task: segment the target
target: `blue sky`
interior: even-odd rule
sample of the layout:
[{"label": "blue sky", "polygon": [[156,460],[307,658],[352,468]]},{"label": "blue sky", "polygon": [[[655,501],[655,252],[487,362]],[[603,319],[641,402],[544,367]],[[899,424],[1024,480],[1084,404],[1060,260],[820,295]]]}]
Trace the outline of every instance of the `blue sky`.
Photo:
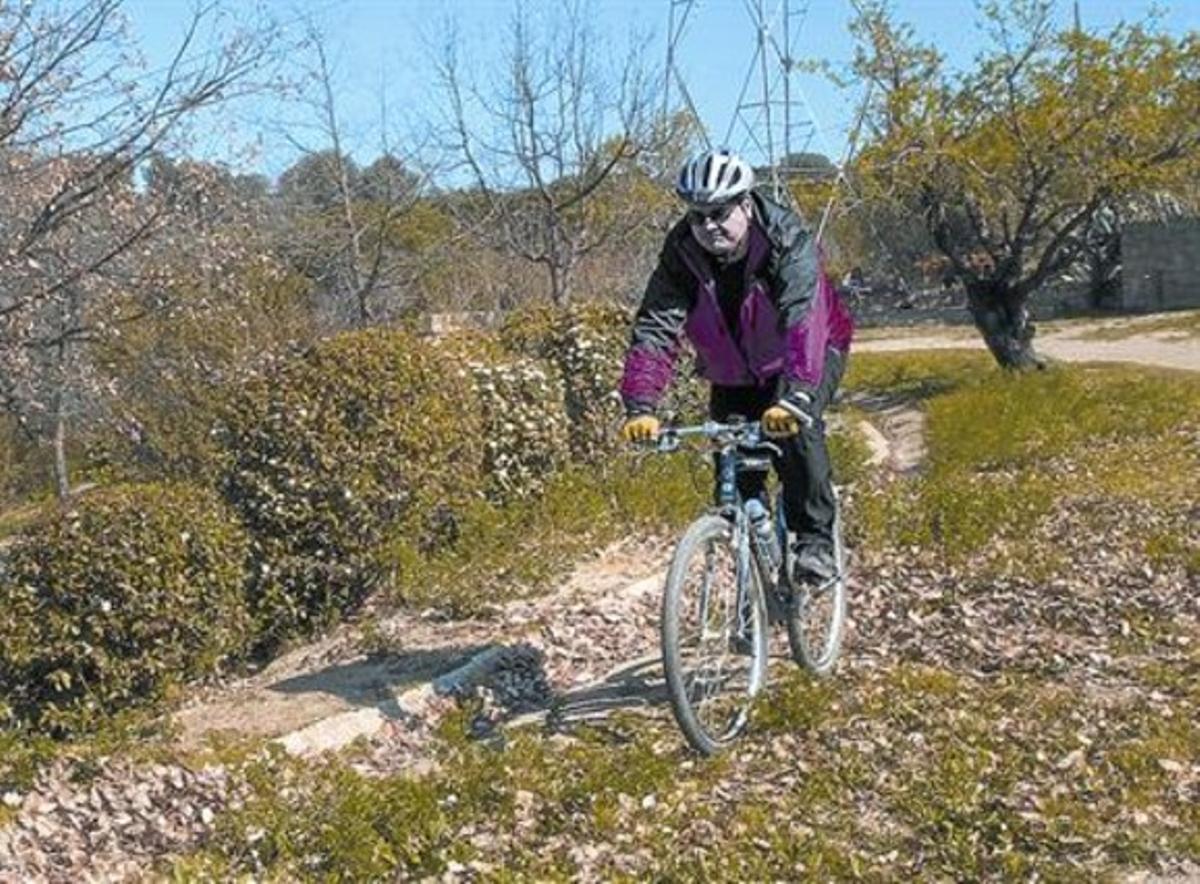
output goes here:
[{"label": "blue sky", "polygon": [[[310,16],[325,33],[334,63],[339,106],[352,151],[364,161],[378,153],[381,94],[386,94],[390,126],[398,132],[437,111],[427,46],[438,39],[447,16],[457,21],[467,57],[482,76],[496,70],[513,4],[510,0],[261,0],[267,12],[287,22]],[[678,46],[678,63],[712,139],[724,143],[754,54],[755,32],[744,0],[698,0]],[[954,65],[967,65],[981,43],[971,0],[894,0],[897,17],[913,24],[919,37],[937,46]],[[615,51],[636,34],[648,37],[647,60],[659,65],[665,60],[669,0],[591,0],[587,6],[596,30]],[[816,76],[792,77],[807,102],[815,125],[810,134],[796,129],[793,145],[839,157],[843,151],[859,98]],[[809,8],[792,44],[797,56],[843,66],[854,50],[846,26],[852,14],[847,0],[792,0],[792,9]],[[258,169],[274,176],[296,156],[278,131],[299,113],[272,102],[241,111],[233,135],[222,128],[202,150],[220,156],[226,149],[223,141],[259,141]],[[178,39],[191,4],[185,0],[127,0],[124,10],[151,63],[165,59]],[[1087,29],[1106,29],[1120,20],[1141,19],[1154,5],[1146,0],[1079,0],[1082,22]],[[1158,4],[1166,30],[1176,34],[1200,28],[1200,0],[1176,0]],[[746,146],[740,124],[728,142],[737,149]],[[1071,14],[1071,0],[1060,0],[1058,14],[1066,22]],[[527,0],[527,8],[536,11],[550,0]],[[780,0],[765,0],[769,10],[780,6]],[[750,89],[760,90],[761,79],[754,79]]]}]

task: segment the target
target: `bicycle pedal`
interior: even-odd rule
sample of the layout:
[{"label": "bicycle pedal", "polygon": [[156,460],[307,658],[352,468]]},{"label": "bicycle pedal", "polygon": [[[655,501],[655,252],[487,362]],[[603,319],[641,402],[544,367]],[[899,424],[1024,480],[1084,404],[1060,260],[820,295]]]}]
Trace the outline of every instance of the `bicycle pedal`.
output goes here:
[{"label": "bicycle pedal", "polygon": [[786,623],[791,604],[791,593],[784,590],[777,589],[766,592],[766,603],[768,624],[773,626]]},{"label": "bicycle pedal", "polygon": [[729,641],[730,652],[739,656],[751,656],[753,653],[753,643],[750,638],[738,635],[733,635]]}]

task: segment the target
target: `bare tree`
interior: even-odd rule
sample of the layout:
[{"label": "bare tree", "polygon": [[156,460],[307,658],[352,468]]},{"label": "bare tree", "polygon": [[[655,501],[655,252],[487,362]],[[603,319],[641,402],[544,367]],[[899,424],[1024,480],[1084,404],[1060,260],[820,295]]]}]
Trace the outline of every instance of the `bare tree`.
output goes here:
[{"label": "bare tree", "polygon": [[31,435],[52,443],[56,488],[61,498],[70,493],[66,451],[68,418],[102,383],[81,352],[87,345],[118,331],[123,318],[110,309],[143,244],[170,229],[171,205],[139,193],[134,183],[137,170],[156,152],[179,146],[188,122],[199,113],[261,88],[277,35],[268,25],[226,30],[222,10],[212,3],[194,9],[173,56],[164,69],[139,77],[117,0],[85,0],[69,9],[28,3],[0,5],[0,274],[0,405]]},{"label": "bare tree", "polygon": [[662,120],[654,115],[656,79],[638,61],[644,46],[633,45],[619,64],[607,63],[597,48],[601,45],[584,14],[585,4],[572,0],[557,7],[544,29],[535,28],[527,8],[518,5],[509,30],[505,70],[484,90],[470,82],[459,62],[459,38],[452,28],[435,64],[448,115],[442,126],[444,148],[455,158],[455,172],[465,175],[474,193],[457,203],[460,221],[501,251],[544,268],[551,298],[560,305],[569,301],[573,290],[573,274],[584,255],[629,233],[647,220],[635,200],[612,198],[622,178],[637,172],[636,160],[667,137]]},{"label": "bare tree", "polygon": [[[334,72],[323,33],[310,22],[306,43],[313,57],[306,78],[312,87],[312,97],[300,100],[309,118],[300,125],[291,125],[285,136],[301,157],[281,178],[281,191],[288,214],[283,249],[323,286],[325,296],[333,302],[336,314],[347,317],[352,326],[365,327],[396,311],[404,279],[393,231],[421,194],[423,177],[413,172],[412,154],[401,156],[391,148],[385,102],[382,106],[379,132],[380,158],[361,172],[351,156],[338,107]],[[312,140],[298,134],[303,128],[313,132]],[[288,194],[289,188],[307,192]]]}]

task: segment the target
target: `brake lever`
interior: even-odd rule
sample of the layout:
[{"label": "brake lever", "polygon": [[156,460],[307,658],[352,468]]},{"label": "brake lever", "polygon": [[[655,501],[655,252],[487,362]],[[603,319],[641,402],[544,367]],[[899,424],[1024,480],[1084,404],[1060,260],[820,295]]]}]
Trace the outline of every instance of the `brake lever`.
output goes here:
[{"label": "brake lever", "polygon": [[668,429],[661,432],[653,444],[654,450],[660,453],[670,453],[676,451],[680,446],[680,440],[678,435]]}]

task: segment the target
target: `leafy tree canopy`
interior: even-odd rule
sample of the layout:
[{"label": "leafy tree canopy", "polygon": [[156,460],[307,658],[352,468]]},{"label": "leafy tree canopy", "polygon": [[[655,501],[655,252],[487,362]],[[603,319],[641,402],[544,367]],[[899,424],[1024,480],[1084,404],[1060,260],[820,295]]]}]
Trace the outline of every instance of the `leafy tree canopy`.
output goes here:
[{"label": "leafy tree canopy", "polygon": [[1049,0],[980,3],[979,10],[989,42],[966,73],[951,72],[936,49],[919,44],[910,28],[894,21],[885,2],[863,2],[853,27],[861,42],[854,69],[875,87],[869,116],[872,138],[856,162],[856,178],[864,201],[920,214],[932,245],[943,254],[965,285],[973,315],[998,362],[1012,368],[1039,364],[1024,306],[1030,294],[1078,260],[1090,222],[1103,207],[1138,193],[1170,192],[1195,176],[1200,148],[1200,34],[1175,38],[1155,31],[1154,23],[1122,24],[1101,35],[1054,28]]}]

